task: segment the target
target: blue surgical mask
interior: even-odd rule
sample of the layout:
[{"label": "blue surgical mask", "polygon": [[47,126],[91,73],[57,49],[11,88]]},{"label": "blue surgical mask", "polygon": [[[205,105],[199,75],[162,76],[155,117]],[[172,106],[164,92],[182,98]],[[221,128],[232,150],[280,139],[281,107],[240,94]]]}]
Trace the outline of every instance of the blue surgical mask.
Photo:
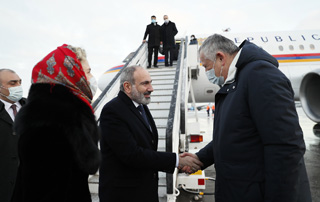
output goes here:
[{"label": "blue surgical mask", "polygon": [[156,23],[156,20],[154,19],[151,20],[152,23]]},{"label": "blue surgical mask", "polygon": [[209,81],[214,84],[218,85],[222,85],[224,82],[224,77],[222,76],[217,77],[215,74],[215,71],[213,67],[212,69],[211,69],[207,71],[206,70],[206,75]]},{"label": "blue surgical mask", "polygon": [[[7,88],[9,90],[9,94],[10,95],[6,96],[3,94],[2,95],[6,97],[8,99],[14,102],[18,102],[22,97],[23,95],[23,91],[22,86],[17,86],[13,87]],[[2,88],[4,88],[3,86]]]}]

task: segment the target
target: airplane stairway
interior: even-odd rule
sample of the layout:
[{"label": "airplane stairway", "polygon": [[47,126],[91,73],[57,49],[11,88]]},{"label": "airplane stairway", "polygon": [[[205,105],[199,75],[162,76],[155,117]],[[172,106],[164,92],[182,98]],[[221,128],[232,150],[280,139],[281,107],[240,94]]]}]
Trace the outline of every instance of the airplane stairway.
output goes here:
[{"label": "airplane stairway", "polygon": [[[174,81],[176,70],[176,64],[172,67],[161,68],[160,64],[159,66],[160,68],[153,68],[148,70],[152,79],[152,85],[155,91],[151,95],[151,102],[148,106],[156,124],[158,131],[158,151],[166,151],[166,131],[169,113],[171,100],[172,96]],[[166,201],[167,187],[166,178],[166,174],[162,172],[159,172],[159,201]]]}]

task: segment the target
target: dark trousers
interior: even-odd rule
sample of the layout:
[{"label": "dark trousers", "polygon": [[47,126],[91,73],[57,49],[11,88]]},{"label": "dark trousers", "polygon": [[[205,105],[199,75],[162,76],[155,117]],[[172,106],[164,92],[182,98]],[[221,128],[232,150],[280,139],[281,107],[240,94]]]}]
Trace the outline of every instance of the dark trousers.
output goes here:
[{"label": "dark trousers", "polygon": [[158,54],[159,46],[151,46],[153,47],[148,47],[148,67],[149,65],[151,68],[152,55],[154,51],[154,66],[156,66],[158,61]]},{"label": "dark trousers", "polygon": [[[169,56],[170,60],[170,66],[174,65],[173,64],[173,62],[174,54],[173,56],[174,52],[174,48],[172,47],[168,48],[164,48],[165,62],[165,66],[169,66],[168,59]],[[169,55],[170,52],[170,57]]]}]

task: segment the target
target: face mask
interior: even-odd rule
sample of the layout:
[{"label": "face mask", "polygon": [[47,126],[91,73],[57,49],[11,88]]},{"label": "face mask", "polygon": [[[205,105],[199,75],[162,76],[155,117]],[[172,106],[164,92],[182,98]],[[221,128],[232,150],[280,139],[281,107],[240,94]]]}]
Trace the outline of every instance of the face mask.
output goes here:
[{"label": "face mask", "polygon": [[[7,88],[9,90],[9,94],[10,95],[6,96],[3,94],[2,95],[6,97],[8,99],[14,102],[18,102],[22,97],[23,95],[23,91],[22,86],[17,86],[13,87]],[[2,88],[4,88],[3,86]]]},{"label": "face mask", "polygon": [[95,78],[96,77],[92,77],[89,81],[90,83],[90,87],[92,94],[92,96],[94,96],[96,92],[97,88],[97,82]]},{"label": "face mask", "polygon": [[195,37],[191,37],[191,40],[195,39],[193,38]]},{"label": "face mask", "polygon": [[[211,69],[207,71],[206,70],[206,75],[209,81],[214,84],[218,85],[222,85],[224,82],[224,77],[222,76],[218,77],[215,75],[215,71],[213,67],[212,69]],[[222,73],[222,70],[221,71]]]},{"label": "face mask", "polygon": [[169,19],[166,19],[165,22],[167,25],[169,21]]},{"label": "face mask", "polygon": [[151,20],[152,23],[156,23],[156,20],[154,19]]}]

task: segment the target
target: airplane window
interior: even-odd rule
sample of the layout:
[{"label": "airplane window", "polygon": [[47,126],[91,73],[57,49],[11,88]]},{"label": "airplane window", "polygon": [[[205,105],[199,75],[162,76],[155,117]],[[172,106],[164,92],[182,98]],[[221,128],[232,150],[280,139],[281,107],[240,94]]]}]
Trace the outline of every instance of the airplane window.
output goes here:
[{"label": "airplane window", "polygon": [[291,51],[295,49],[294,48],[292,45],[289,45],[289,48]]},{"label": "airplane window", "polygon": [[279,48],[280,51],[283,51],[283,46],[280,45]]},{"label": "airplane window", "polygon": [[304,46],[303,45],[299,45],[300,50],[304,50]]},{"label": "airplane window", "polygon": [[315,49],[315,46],[312,44],[310,44],[310,49],[313,50]]},{"label": "airplane window", "polygon": [[207,93],[213,93],[213,90],[207,90]]}]

